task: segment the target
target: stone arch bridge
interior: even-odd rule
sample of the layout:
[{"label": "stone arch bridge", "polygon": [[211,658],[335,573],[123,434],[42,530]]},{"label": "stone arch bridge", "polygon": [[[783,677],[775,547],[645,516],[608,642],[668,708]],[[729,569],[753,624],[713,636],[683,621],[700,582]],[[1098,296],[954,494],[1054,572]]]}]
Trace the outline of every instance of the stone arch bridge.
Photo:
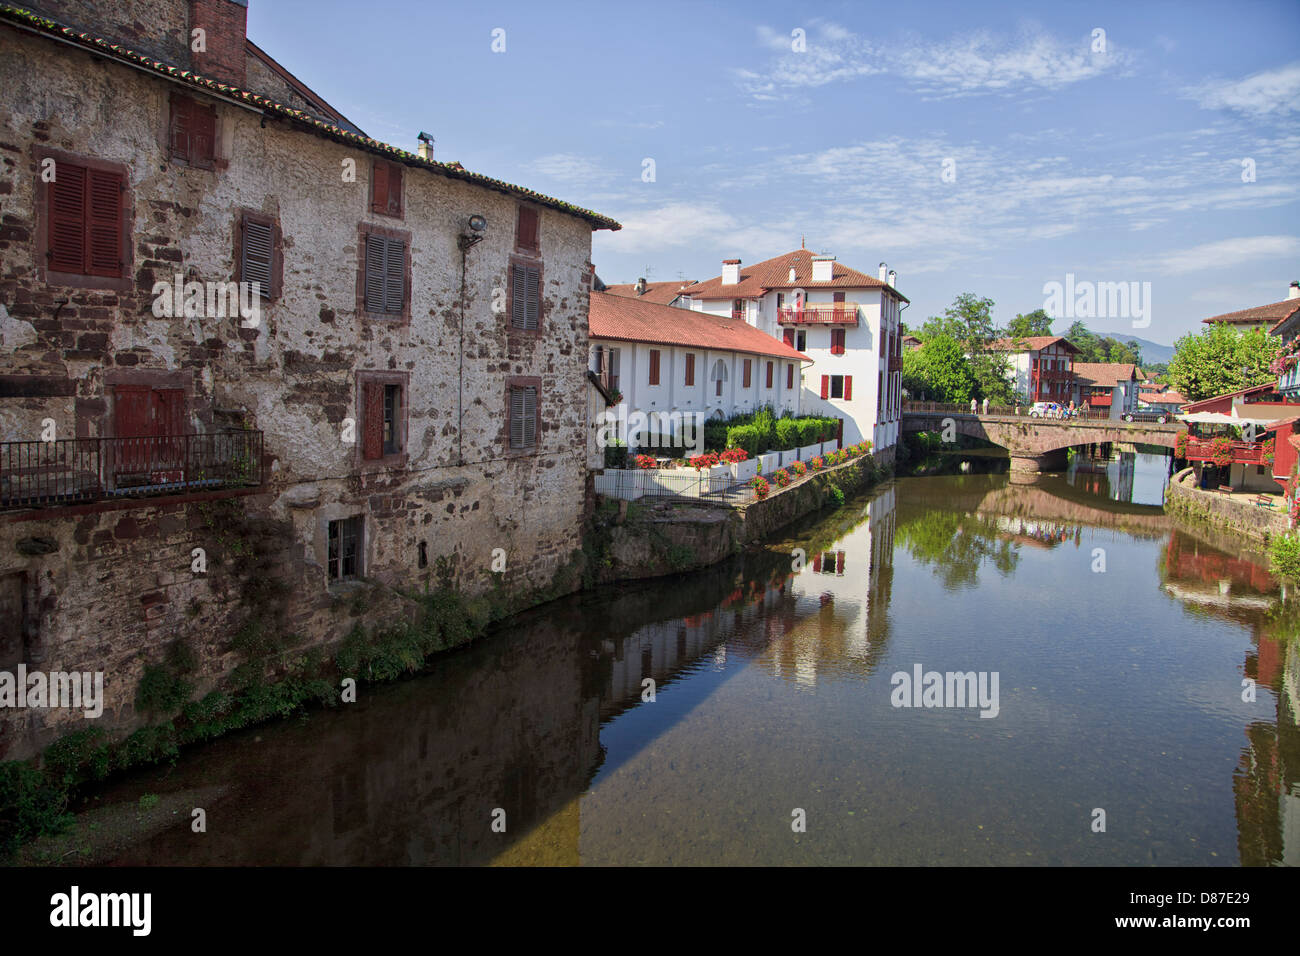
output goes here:
[{"label": "stone arch bridge", "polygon": [[925,411],[905,410],[902,415],[902,431],[907,432],[943,432],[950,422],[955,433],[984,440],[1008,450],[1012,473],[1034,473],[1065,469],[1066,450],[1070,447],[1119,442],[1162,446],[1173,449],[1176,437],[1185,428],[1181,423],[1132,422],[1096,419],[1061,420],[997,414],[983,415],[959,411]]}]

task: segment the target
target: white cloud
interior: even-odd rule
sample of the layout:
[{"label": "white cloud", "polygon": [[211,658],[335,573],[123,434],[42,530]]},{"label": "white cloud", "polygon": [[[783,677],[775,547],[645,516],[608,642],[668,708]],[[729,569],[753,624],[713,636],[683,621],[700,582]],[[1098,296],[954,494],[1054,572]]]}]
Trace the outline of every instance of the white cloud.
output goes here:
[{"label": "white cloud", "polygon": [[1279,68],[1260,72],[1238,80],[1212,80],[1184,90],[1185,97],[1196,100],[1203,109],[1226,109],[1258,118],[1274,113],[1285,114],[1300,111],[1300,61]]},{"label": "white cloud", "polygon": [[532,171],[560,183],[567,185],[583,185],[608,182],[612,179],[612,175],[591,158],[571,153],[556,153],[537,158],[528,166]]},{"label": "white cloud", "polygon": [[1300,256],[1300,237],[1281,235],[1241,237],[1210,242],[1179,250],[1173,250],[1147,260],[1139,267],[1167,274],[1181,274],[1202,271],[1215,271],[1239,265],[1252,264],[1258,261]]}]

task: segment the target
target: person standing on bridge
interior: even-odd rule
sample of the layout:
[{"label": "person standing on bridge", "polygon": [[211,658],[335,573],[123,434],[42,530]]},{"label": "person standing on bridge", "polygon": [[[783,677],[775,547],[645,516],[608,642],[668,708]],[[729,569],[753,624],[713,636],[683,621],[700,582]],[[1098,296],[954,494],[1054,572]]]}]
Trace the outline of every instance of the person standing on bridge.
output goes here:
[{"label": "person standing on bridge", "polygon": [[977,414],[977,400],[972,397],[970,405],[970,413],[973,415]]},{"label": "person standing on bridge", "polygon": [[989,405],[989,399],[986,395],[983,400],[983,413],[986,417],[988,415]]}]

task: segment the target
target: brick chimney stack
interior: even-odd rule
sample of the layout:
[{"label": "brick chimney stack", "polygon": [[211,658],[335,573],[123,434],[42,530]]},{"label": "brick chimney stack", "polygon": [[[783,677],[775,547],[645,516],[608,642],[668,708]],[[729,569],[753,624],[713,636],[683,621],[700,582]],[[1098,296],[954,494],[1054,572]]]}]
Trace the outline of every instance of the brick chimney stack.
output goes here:
[{"label": "brick chimney stack", "polygon": [[[215,80],[241,87],[246,85],[247,0],[190,0],[191,55],[193,70]],[[202,45],[206,48],[200,51],[194,47],[199,43],[193,31],[203,29]]]}]

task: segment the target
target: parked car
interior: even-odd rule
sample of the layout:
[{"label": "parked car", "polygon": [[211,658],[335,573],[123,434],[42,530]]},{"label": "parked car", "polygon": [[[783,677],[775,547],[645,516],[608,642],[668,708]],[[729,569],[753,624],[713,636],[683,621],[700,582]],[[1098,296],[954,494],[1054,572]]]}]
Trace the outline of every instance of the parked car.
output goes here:
[{"label": "parked car", "polygon": [[1036,402],[1031,407],[1029,413],[1029,417],[1054,418],[1058,419],[1072,417],[1072,413],[1066,408],[1054,402]]},{"label": "parked car", "polygon": [[1155,422],[1163,424],[1171,420],[1171,414],[1167,412],[1158,410],[1151,409],[1125,413],[1122,417],[1125,422]]}]

